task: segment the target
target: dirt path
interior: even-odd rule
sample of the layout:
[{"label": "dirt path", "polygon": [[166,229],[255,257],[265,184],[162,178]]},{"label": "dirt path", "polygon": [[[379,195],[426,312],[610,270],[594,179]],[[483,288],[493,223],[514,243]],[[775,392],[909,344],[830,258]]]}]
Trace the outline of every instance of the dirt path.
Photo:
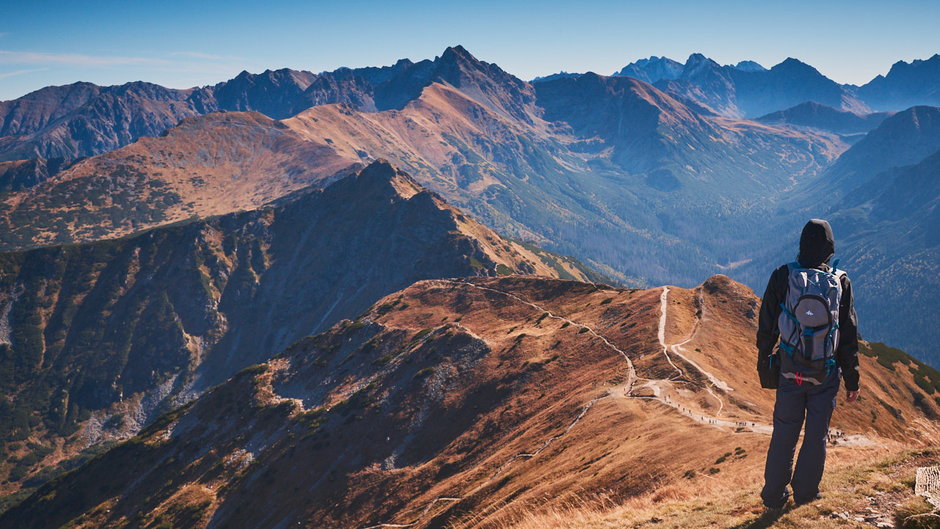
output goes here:
[{"label": "dirt path", "polygon": [[636,371],[633,363],[626,352],[617,347],[604,336],[600,334],[594,329],[587,325],[556,314],[541,306],[511,293],[483,286],[468,282],[462,282],[451,280],[437,280],[440,282],[448,282],[452,283],[457,282],[470,287],[480,290],[487,291],[505,296],[535,309],[548,315],[547,317],[565,322],[572,326],[584,329],[593,336],[601,340],[607,347],[616,352],[627,362],[628,368],[628,379],[626,386],[632,390],[637,378]]},{"label": "dirt path", "polygon": [[636,397],[640,398],[650,398],[660,401],[699,423],[719,427],[732,428],[736,430],[747,430],[758,433],[772,433],[772,426],[751,421],[728,420],[719,418],[724,409],[724,401],[715,390],[727,392],[734,391],[729,385],[688,357],[682,351],[682,346],[693,339],[701,326],[701,321],[704,317],[704,301],[699,297],[702,316],[696,318],[692,330],[687,338],[681,342],[673,344],[667,344],[665,338],[665,330],[668,308],[668,297],[669,287],[664,285],[660,300],[660,307],[661,313],[659,323],[658,338],[667,360],[672,366],[676,367],[668,352],[680,358],[701,373],[709,382],[710,386],[703,389],[718,403],[718,410],[714,416],[709,416],[693,411],[667,396],[661,386],[653,381],[647,384],[653,391],[653,397]]},{"label": "dirt path", "polygon": [[[685,374],[672,360],[669,355],[669,347],[665,343],[665,332],[667,312],[666,310],[667,304],[667,298],[669,289],[668,286],[664,286],[660,298],[661,312],[658,329],[658,339],[661,347],[662,347],[664,356],[670,365],[677,371],[680,378],[684,378]],[[692,339],[690,335],[689,340]]]},{"label": "dirt path", "polygon": [[[520,459],[533,459],[554,442],[568,433],[582,420],[595,403],[607,397],[655,400],[702,424],[720,428],[729,428],[735,431],[748,431],[761,434],[772,434],[773,429],[771,425],[751,421],[720,419],[725,404],[712,387],[704,388],[720,405],[715,417],[701,414],[670,398],[663,389],[663,385],[671,385],[676,376],[666,379],[644,379],[642,386],[636,386],[638,378],[634,364],[627,354],[590,326],[556,314],[537,304],[511,293],[465,281],[453,280],[431,280],[427,282],[443,284],[458,284],[504,296],[546,314],[548,318],[556,319],[585,330],[627,361],[628,377],[625,383],[609,388],[606,393],[587,402],[564,430],[548,438],[532,451],[517,453],[497,468],[481,487],[503,472]],[[679,377],[687,379],[686,375],[670,358],[670,353],[681,358],[709,380],[710,385],[721,391],[730,392],[734,389],[682,353],[682,346],[692,340],[700,328],[704,315],[704,302],[700,303],[703,313],[696,321],[690,334],[684,341],[674,344],[666,344],[665,333],[669,287],[664,287],[660,298],[661,312],[657,334],[659,343],[668,362],[677,372]],[[406,528],[418,525],[431,511],[434,506],[442,502],[453,503],[461,501],[462,497],[441,496],[429,502],[411,523],[379,523],[362,529]],[[871,441],[860,435],[845,436],[839,432],[840,445],[869,445]],[[634,389],[651,389],[653,396],[634,396]]]}]

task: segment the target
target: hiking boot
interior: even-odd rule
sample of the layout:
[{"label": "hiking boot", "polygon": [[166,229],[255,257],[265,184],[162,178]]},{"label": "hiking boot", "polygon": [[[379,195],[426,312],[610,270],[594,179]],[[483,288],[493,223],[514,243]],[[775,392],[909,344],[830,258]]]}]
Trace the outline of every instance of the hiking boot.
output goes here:
[{"label": "hiking boot", "polygon": [[779,512],[783,510],[787,504],[790,496],[788,491],[779,500],[772,502],[765,501],[763,502],[766,512]]},{"label": "hiking boot", "polygon": [[822,499],[822,496],[819,492],[815,495],[808,498],[800,498],[794,497],[794,501],[797,506],[805,505],[806,504]]}]

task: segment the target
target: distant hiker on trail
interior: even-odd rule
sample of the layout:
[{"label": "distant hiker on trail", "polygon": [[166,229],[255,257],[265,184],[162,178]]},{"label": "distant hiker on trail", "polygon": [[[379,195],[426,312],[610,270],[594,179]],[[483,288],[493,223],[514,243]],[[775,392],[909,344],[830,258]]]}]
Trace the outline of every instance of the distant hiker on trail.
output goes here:
[{"label": "distant hiker on trail", "polygon": [[[797,261],[779,267],[772,273],[762,300],[757,334],[758,360],[757,367],[762,387],[777,390],[773,419],[773,431],[765,468],[765,483],[761,496],[765,506],[771,509],[783,508],[789,497],[787,486],[792,480],[793,498],[797,505],[819,499],[819,484],[824,470],[829,422],[835,406],[841,377],[845,382],[848,403],[856,401],[859,395],[858,348],[857,323],[850,280],[844,272],[837,269],[838,259],[829,264],[835,249],[831,227],[826,220],[812,219],[802,229]],[[805,417],[804,438],[794,472],[792,460]]]}]

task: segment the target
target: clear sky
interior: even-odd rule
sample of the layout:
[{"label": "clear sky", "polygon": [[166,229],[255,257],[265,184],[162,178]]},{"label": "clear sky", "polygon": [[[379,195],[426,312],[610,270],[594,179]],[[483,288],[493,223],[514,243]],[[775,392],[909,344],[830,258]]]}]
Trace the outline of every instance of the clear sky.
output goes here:
[{"label": "clear sky", "polygon": [[561,71],[612,73],[633,60],[656,55],[683,61],[693,52],[700,52],[725,65],[749,58],[769,67],[788,57],[800,58],[837,82],[863,84],[898,60],[925,59],[940,51],[940,1],[905,0],[891,1],[707,1],[660,0],[656,1],[551,0],[379,1],[206,1],[78,0],[55,2],[40,0],[0,0],[0,100],[12,99],[46,85],[88,81],[104,85],[144,80],[176,88],[210,84],[230,78],[244,69],[255,72],[285,67],[319,72],[345,66],[384,66],[404,57],[416,60],[438,56],[447,45],[463,44],[474,55],[524,79]]}]

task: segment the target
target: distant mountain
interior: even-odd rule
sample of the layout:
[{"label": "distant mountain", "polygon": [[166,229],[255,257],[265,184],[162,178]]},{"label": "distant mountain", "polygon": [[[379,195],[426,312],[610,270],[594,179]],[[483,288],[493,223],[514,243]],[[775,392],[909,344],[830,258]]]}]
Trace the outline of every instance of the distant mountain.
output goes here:
[{"label": "distant mountain", "polygon": [[864,112],[867,108],[853,95],[852,91],[827,78],[810,66],[795,59],[790,58],[768,70],[754,61],[743,61],[733,66],[723,66],[701,54],[692,54],[683,66],[669,59],[656,57],[630,64],[618,73],[650,82],[671,94],[703,106],[723,115],[734,117],[756,117],[791,107],[807,101],[813,101],[844,110]]},{"label": "distant mountain", "polygon": [[824,76],[814,68],[796,59],[788,59],[766,71],[746,71],[732,70],[732,77],[734,81],[736,105],[745,116],[760,116],[774,111],[789,108],[804,101],[814,101],[840,109],[862,113],[868,109],[850,91]]},{"label": "distant mountain", "polygon": [[539,76],[534,78],[531,82],[533,83],[558,79],[561,78],[571,78],[580,76],[582,74],[576,73],[571,73],[562,71],[557,73],[544,76]]},{"label": "distant mountain", "polygon": [[667,80],[671,80],[679,78],[683,71],[683,64],[665,57],[653,56],[647,59],[641,59],[626,66],[612,75],[617,76],[628,76],[652,84],[663,79]]},{"label": "distant mountain", "polygon": [[[627,77],[605,77],[589,73],[573,79],[562,79],[535,84],[538,102],[547,120],[568,123],[578,137],[604,139],[604,147],[613,147],[611,160],[633,174],[646,174],[646,184],[660,191],[675,191],[685,186],[698,197],[721,194],[727,198],[726,190],[733,186],[737,195],[750,192],[760,194],[778,186],[781,181],[771,178],[760,178],[755,176],[773,167],[772,171],[786,171],[772,154],[787,150],[785,135],[777,130],[766,130],[746,122],[732,122],[697,113],[695,109],[643,82]],[[756,175],[741,179],[741,174]]]},{"label": "distant mountain", "polygon": [[879,112],[861,115],[851,112],[838,109],[812,101],[808,101],[787,109],[762,116],[755,121],[771,124],[787,124],[813,128],[832,132],[843,135],[857,135],[867,133],[882,123],[892,113],[884,112]]},{"label": "distant mountain", "polygon": [[[414,70],[414,87],[431,82],[399,110],[364,111],[347,104],[317,105],[289,119],[275,122],[257,114],[226,113],[188,119],[161,138],[145,139],[122,149],[83,161],[30,192],[12,194],[0,206],[0,234],[7,249],[112,237],[187,218],[255,208],[299,187],[325,183],[378,157],[389,159],[452,203],[509,236],[538,243],[561,253],[574,253],[620,281],[694,281],[728,258],[724,241],[738,240],[751,229],[750,215],[773,205],[763,198],[814,177],[840,153],[845,144],[832,136],[779,128],[704,114],[648,84],[622,77],[587,76],[528,84],[455,46],[434,61],[398,64],[402,72]],[[398,73],[370,71],[375,82],[394,83]],[[716,240],[713,228],[718,210],[727,239]],[[141,188],[152,198],[135,204]]]},{"label": "distant mountain", "polygon": [[860,141],[847,150],[827,172],[825,179],[831,185],[846,192],[864,184],[868,179],[883,171],[896,167],[916,164],[940,148],[940,108],[935,107],[919,106],[897,113],[886,119]]},{"label": "distant mountain", "polygon": [[40,158],[9,161],[0,161],[0,193],[21,191],[37,185],[60,171],[69,167],[77,161],[64,158],[54,158],[50,159]]},{"label": "distant mountain", "polygon": [[310,142],[271,119],[256,113],[222,113],[187,119],[161,137],[145,138],[123,148],[82,161],[27,190],[5,195],[0,202],[0,250],[22,249],[51,244],[96,240],[124,235],[155,226],[197,217],[203,217],[256,208],[297,189],[316,183],[324,184],[354,168],[353,162],[336,156],[328,146]]},{"label": "distant mountain", "polygon": [[[572,260],[504,239],[450,206],[384,162],[375,162],[359,173],[339,180],[322,190],[303,189],[270,207],[152,230],[136,237],[79,245],[57,246],[27,252],[0,254],[0,382],[0,418],[0,446],[28,439],[33,450],[21,445],[0,463],[0,473],[15,484],[49,464],[92,444],[132,435],[163,411],[189,399],[245,367],[263,360],[301,337],[324,330],[343,318],[353,318],[381,297],[421,279],[518,273],[585,280],[601,278]],[[36,447],[57,447],[53,455]]]},{"label": "distant mountain", "polygon": [[174,90],[150,83],[136,82],[118,86],[102,87],[82,82],[70,85],[47,87],[12,101],[0,102],[0,160],[10,160],[36,158],[77,158],[109,151],[129,143],[143,136],[155,136],[178,123],[181,119],[199,114],[194,102],[198,95],[189,90]]},{"label": "distant mountain", "polygon": [[[695,289],[622,290],[570,281],[524,278],[420,281],[381,300],[353,321],[345,320],[319,335],[301,339],[265,363],[249,367],[188,405],[166,413],[137,436],[44,486],[0,517],[0,526],[35,529],[72,525],[101,528],[136,526],[259,528],[263,527],[491,527],[506,522],[505,513],[525,512],[533,504],[562,507],[571,499],[603,494],[615,505],[649,497],[652,479],[659,490],[684,490],[681,500],[713,488],[717,479],[749,484],[762,470],[774,393],[760,389],[753,371],[753,339],[758,301],[748,288],[717,275]],[[866,382],[864,398],[834,415],[829,448],[837,460],[893,450],[927,450],[938,443],[940,373],[884,345],[865,345],[860,360]]]},{"label": "distant mountain", "polygon": [[750,72],[759,72],[768,70],[764,66],[754,61],[747,60],[743,60],[738,62],[734,67],[738,70]]},{"label": "distant mountain", "polygon": [[677,79],[662,79],[655,84],[656,87],[676,97],[701,106],[704,110],[730,117],[745,117],[743,111],[738,108],[736,99],[734,81],[731,75],[732,68],[722,66],[701,54],[691,54],[684,65],[682,73]]},{"label": "distant mountain", "polygon": [[870,107],[880,110],[901,110],[912,106],[925,105],[940,106],[940,54],[936,54],[927,60],[915,60],[910,63],[900,61],[894,64],[886,76],[879,75],[868,83],[858,88],[858,94]]},{"label": "distant mountain", "polygon": [[[418,96],[423,88],[433,82],[447,82],[458,87],[465,83],[484,82],[484,78],[462,79],[456,77],[462,70],[458,63],[475,59],[460,46],[445,49],[441,57],[416,63],[404,59],[389,67],[352,69],[344,68],[319,74],[288,69],[270,70],[255,74],[244,71],[233,79],[211,86],[182,90],[170,89],[148,83],[136,82],[118,86],[101,87],[87,83],[45,88],[12,101],[0,102],[0,161],[47,157],[77,158],[108,152],[146,136],[157,136],[184,118],[219,111],[257,111],[275,119],[287,118],[315,105],[343,103],[365,111],[399,109]],[[522,82],[492,66],[480,63],[484,70],[488,69],[494,83],[522,86]],[[491,87],[483,87],[475,95],[484,102]]]}]

